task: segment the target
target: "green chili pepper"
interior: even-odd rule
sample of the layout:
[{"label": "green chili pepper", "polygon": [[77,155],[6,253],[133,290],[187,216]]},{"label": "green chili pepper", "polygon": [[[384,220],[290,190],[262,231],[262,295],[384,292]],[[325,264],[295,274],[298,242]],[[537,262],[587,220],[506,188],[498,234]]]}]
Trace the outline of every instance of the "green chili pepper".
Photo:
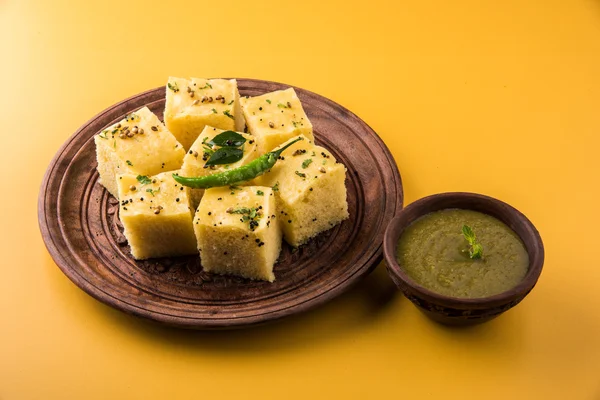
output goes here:
[{"label": "green chili pepper", "polygon": [[263,155],[246,165],[235,169],[219,173],[201,177],[185,177],[173,174],[173,178],[179,183],[192,188],[201,189],[230,185],[238,182],[250,180],[261,175],[272,168],[283,151],[298,141],[303,140],[302,136],[297,138],[285,146],[275,151],[270,152]]}]

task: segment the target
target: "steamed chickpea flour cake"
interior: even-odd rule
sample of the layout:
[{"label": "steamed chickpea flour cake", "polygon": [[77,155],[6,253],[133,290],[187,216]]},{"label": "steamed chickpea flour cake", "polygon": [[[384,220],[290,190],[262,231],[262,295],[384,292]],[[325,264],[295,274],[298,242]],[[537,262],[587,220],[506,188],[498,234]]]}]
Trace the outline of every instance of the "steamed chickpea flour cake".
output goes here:
[{"label": "steamed chickpea flour cake", "polygon": [[[226,131],[209,126],[205,126],[201,133],[191,146],[184,158],[182,167],[179,173],[183,176],[190,177],[194,177],[207,176],[232,169],[238,168],[256,159],[259,155],[256,142],[252,135],[236,132],[235,133],[241,136],[245,141],[243,148],[240,148],[243,154],[239,160],[228,164],[223,164],[211,165],[205,169],[205,165],[212,153],[225,146],[221,146],[213,142],[214,138]],[[191,202],[194,209],[198,206],[203,194],[203,189],[191,189]],[[221,144],[226,145],[226,143]]]},{"label": "steamed chickpea flour cake", "polygon": [[125,230],[124,234],[128,239],[132,254],[137,259],[142,259],[192,254],[197,252],[196,240],[192,227],[192,217],[189,205],[189,189],[178,184],[174,184],[170,172],[159,174],[150,178],[128,174],[119,175],[118,184],[120,203],[119,215]]},{"label": "steamed chickpea flour cake", "polygon": [[164,114],[165,124],[187,151],[198,136],[207,125],[221,129],[243,131],[244,127],[244,120],[240,109],[238,88],[236,80],[210,79],[193,78],[189,79],[170,77],[167,84],[166,93],[166,101]]},{"label": "steamed chickpea flour cake", "polygon": [[94,137],[95,142],[100,182],[114,197],[119,198],[116,179],[117,175],[127,173],[143,175],[152,175],[180,168],[185,154],[183,147],[148,108],[144,107],[128,116],[119,122],[105,129]]},{"label": "steamed chickpea flour cake", "polygon": [[241,104],[243,113],[249,132],[256,137],[259,144],[259,153],[263,154],[292,138],[301,134],[313,141],[313,129],[293,88],[285,89],[250,98],[241,98]]},{"label": "steamed chickpea flour cake", "polygon": [[325,148],[315,145],[311,124],[293,88],[281,90],[254,97],[240,98],[236,80],[169,77],[166,87],[165,125],[146,107],[132,113],[118,123],[106,128],[94,137],[101,184],[120,201],[119,216],[134,259],[141,259],[198,254],[204,271],[272,282],[276,279],[273,269],[281,250],[282,239],[295,248],[348,218],[345,181],[346,168]]},{"label": "steamed chickpea flour cake", "polygon": [[[277,204],[282,219],[281,224],[284,234],[285,240],[293,246],[299,246],[318,234],[336,225],[348,217],[345,182],[345,167],[336,161],[329,151],[322,147],[314,145],[307,137],[303,140],[295,143],[281,153],[280,159],[270,171],[256,179],[257,184],[277,188]],[[280,148],[290,142],[286,142]]]},{"label": "steamed chickpea flour cake", "polygon": [[206,271],[220,273],[237,275],[247,278],[274,281],[273,267],[281,249],[281,230],[277,225],[276,204],[271,187],[253,186],[244,187],[220,187],[207,189],[195,215],[194,226],[203,267]]}]

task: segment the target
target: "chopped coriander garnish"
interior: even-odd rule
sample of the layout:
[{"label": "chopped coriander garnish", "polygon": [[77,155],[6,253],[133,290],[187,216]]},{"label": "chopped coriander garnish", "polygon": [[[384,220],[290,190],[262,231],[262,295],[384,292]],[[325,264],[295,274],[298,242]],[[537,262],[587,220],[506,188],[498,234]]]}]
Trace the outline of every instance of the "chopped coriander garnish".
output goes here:
[{"label": "chopped coriander garnish", "polygon": [[179,90],[178,86],[176,82],[172,84],[169,82],[168,81],[167,86],[168,88],[174,92],[177,93]]},{"label": "chopped coriander garnish", "polygon": [[103,132],[98,135],[98,136],[103,139],[108,139],[107,134],[108,131],[104,130],[106,131],[101,131]]},{"label": "chopped coriander garnish", "polygon": [[309,159],[304,160],[302,164],[302,168],[304,169],[308,168],[308,166],[312,163],[312,159],[309,158]]},{"label": "chopped coriander garnish", "polygon": [[230,110],[225,110],[223,113],[223,114],[232,119],[234,119],[234,116],[230,114]]},{"label": "chopped coriander garnish", "polygon": [[278,192],[279,190],[279,182],[277,182],[272,188],[272,189],[274,192]]},{"label": "chopped coriander garnish", "polygon": [[251,209],[246,207],[239,207],[234,209],[232,208],[229,209],[225,212],[232,214],[249,214],[251,213]]},{"label": "chopped coriander garnish", "polygon": [[133,166],[133,165],[130,160],[126,160],[127,165],[132,166]]},{"label": "chopped coriander garnish", "polygon": [[256,194],[260,196],[264,196],[264,192],[260,190],[257,190]]},{"label": "chopped coriander garnish", "polygon": [[282,108],[288,108],[288,106],[282,103],[278,103],[277,106],[277,107]]},{"label": "chopped coriander garnish", "polygon": [[218,113],[216,109],[214,108],[212,108],[212,112],[216,114]]},{"label": "chopped coriander garnish", "polygon": [[267,99],[266,98],[266,102],[270,104],[271,104],[271,100]]},{"label": "chopped coriander garnish", "polygon": [[206,82],[205,85],[205,86],[197,88],[199,89],[199,90],[211,88],[212,90],[212,85],[210,83]]},{"label": "chopped coriander garnish", "polygon": [[300,171],[295,171],[295,174],[303,178],[306,178],[306,174],[304,173],[298,172]]},{"label": "chopped coriander garnish", "polygon": [[138,175],[136,178],[138,182],[139,182],[144,185],[152,183],[152,181],[148,176],[142,175]]},{"label": "chopped coriander garnish", "polygon": [[249,222],[249,227],[251,231],[254,231],[259,224],[256,220],[260,218],[261,216],[258,208],[237,207],[239,208],[230,208],[226,210],[227,213],[232,214],[242,214],[241,222]]},{"label": "chopped coriander garnish", "polygon": [[234,100],[232,100],[227,104],[230,105],[234,103]]},{"label": "chopped coriander garnish", "polygon": [[155,193],[157,193],[161,190],[159,189],[154,190],[150,188],[146,189],[147,190],[145,191],[149,193],[153,196],[155,196]]},{"label": "chopped coriander garnish", "polygon": [[208,154],[209,156],[213,154],[214,152],[215,151],[211,148],[207,146],[204,146],[204,154]]},{"label": "chopped coriander garnish", "polygon": [[313,151],[312,150],[311,156],[316,156],[316,153]]}]

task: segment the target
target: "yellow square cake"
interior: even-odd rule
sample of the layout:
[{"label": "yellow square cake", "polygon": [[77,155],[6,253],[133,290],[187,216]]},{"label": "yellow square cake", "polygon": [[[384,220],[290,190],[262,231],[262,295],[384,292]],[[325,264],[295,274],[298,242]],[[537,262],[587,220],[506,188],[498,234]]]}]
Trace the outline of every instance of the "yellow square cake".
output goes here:
[{"label": "yellow square cake", "polygon": [[193,78],[189,79],[170,77],[166,89],[166,101],[164,115],[165,124],[187,151],[206,125],[226,130],[243,131],[245,124],[240,108],[239,99],[239,94],[236,80],[212,79]]},{"label": "yellow square cake", "polygon": [[271,188],[256,186],[244,187],[222,187],[207,189],[195,214],[194,225],[202,265],[205,271],[221,274],[230,274],[252,279],[264,280],[273,282],[275,278],[273,268],[281,249],[281,231],[276,220],[276,202]]},{"label": "yellow square cake", "polygon": [[285,89],[254,97],[247,97],[240,100],[243,112],[249,132],[257,138],[259,154],[264,154],[290,139],[302,134],[313,141],[313,130],[312,125],[305,113],[300,101],[293,88]]},{"label": "yellow square cake", "polygon": [[168,172],[149,177],[129,174],[119,175],[117,180],[120,199],[119,217],[124,227],[124,233],[130,245],[132,254],[135,259],[144,259],[158,257],[177,256],[197,253],[196,239],[192,225],[193,211],[189,206],[189,189],[178,184],[172,177],[172,172]]},{"label": "yellow square cake", "polygon": [[105,129],[94,137],[100,182],[112,195],[119,199],[116,178],[117,174],[152,175],[167,171],[179,169],[182,164],[185,152],[182,146],[160,121],[148,108],[146,107],[132,113],[121,121]]},{"label": "yellow square cake", "polygon": [[[222,172],[239,167],[253,160],[258,157],[257,149],[257,145],[253,136],[240,132],[236,132],[246,139],[246,141],[241,148],[243,151],[243,155],[241,159],[235,163],[216,165],[206,168],[203,168],[210,155],[209,151],[217,150],[219,146],[210,143],[213,138],[225,131],[211,126],[206,126],[200,135],[192,145],[184,158],[183,165],[179,173],[181,176],[190,177],[200,177]],[[191,189],[191,206],[196,210],[204,191],[203,189]]]},{"label": "yellow square cake", "polygon": [[296,143],[285,150],[273,168],[262,176],[256,179],[257,184],[274,188],[278,202],[279,220],[286,241],[293,246],[299,246],[318,234],[338,224],[349,216],[347,203],[345,181],[345,166],[337,162],[331,153],[324,148],[313,144],[308,138]]}]

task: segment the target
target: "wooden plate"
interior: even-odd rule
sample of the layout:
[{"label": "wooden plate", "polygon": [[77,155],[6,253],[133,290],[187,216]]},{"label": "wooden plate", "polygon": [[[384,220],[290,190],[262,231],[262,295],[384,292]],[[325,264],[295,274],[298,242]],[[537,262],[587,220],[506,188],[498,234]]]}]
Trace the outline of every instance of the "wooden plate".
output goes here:
[{"label": "wooden plate", "polygon": [[[41,187],[38,206],[40,230],[49,252],[58,266],[74,283],[93,297],[126,313],[185,328],[217,328],[236,327],[261,323],[308,310],[335,297],[369,273],[381,261],[383,234],[388,222],[402,208],[403,198],[401,179],[393,157],[383,142],[369,126],[345,108],[323,97],[303,89],[295,88],[306,112],[313,124],[316,142],[330,150],[348,169],[346,179],[350,219],[320,235],[294,252],[285,244],[275,269],[276,281],[272,283],[251,281],[239,278],[203,273],[198,256],[135,261],[131,256],[118,216],[118,202],[98,182],[93,136],[104,128],[120,120],[127,114],[146,105],[162,119],[165,100],[165,88],[161,87],[137,95],[108,108],[82,126],[60,149],[48,168]],[[283,84],[258,80],[238,79],[241,96],[254,96],[289,87]]]}]

